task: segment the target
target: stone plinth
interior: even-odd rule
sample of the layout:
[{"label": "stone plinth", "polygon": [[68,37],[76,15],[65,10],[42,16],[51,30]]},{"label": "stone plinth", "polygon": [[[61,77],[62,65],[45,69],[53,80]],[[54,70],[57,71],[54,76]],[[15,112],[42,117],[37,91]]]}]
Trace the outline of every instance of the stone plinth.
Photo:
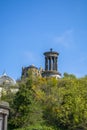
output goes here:
[{"label": "stone plinth", "polygon": [[9,113],[9,104],[6,102],[4,102],[0,101],[0,130],[7,130],[7,120]]},{"label": "stone plinth", "polygon": [[43,77],[55,77],[57,80],[57,78],[61,78],[61,74],[59,72],[55,71],[43,71],[42,74]]}]

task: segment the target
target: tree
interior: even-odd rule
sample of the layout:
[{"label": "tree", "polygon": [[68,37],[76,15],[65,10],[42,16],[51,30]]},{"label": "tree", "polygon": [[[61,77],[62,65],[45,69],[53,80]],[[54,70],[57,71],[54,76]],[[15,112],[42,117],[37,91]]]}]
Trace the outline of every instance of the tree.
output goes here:
[{"label": "tree", "polygon": [[[69,130],[73,129],[73,130],[77,128],[84,128],[82,129],[86,130],[87,122],[87,95],[87,82],[86,80],[78,79],[72,79],[68,78],[70,79],[59,79],[56,84],[53,85],[53,81],[51,79],[50,85],[47,92],[49,92],[47,97],[46,98],[46,104],[47,102],[44,112],[44,116],[45,120],[47,123],[48,124],[58,127],[65,130],[66,128],[66,130],[70,129]],[[50,89],[50,93],[49,91]]]},{"label": "tree", "polygon": [[65,72],[63,75],[63,78],[72,79],[76,79],[76,76],[72,74],[69,74]]},{"label": "tree", "polygon": [[10,129],[15,128],[20,128],[34,124],[42,121],[41,118],[42,111],[39,109],[40,105],[39,106],[38,101],[36,101],[35,97],[35,93],[33,87],[33,83],[32,79],[28,79],[26,82],[22,83],[20,83],[19,91],[16,93],[13,103],[13,110],[11,119],[9,121],[9,127]]},{"label": "tree", "polygon": [[52,128],[56,130],[76,130],[80,129],[85,130],[87,129],[87,79],[86,77],[78,79],[69,75],[60,79],[50,78],[43,78],[37,77],[39,78],[34,78],[30,77],[25,80],[21,81],[19,84],[19,90],[16,94],[14,98],[12,107],[10,113],[11,113],[9,121],[9,130],[11,130],[14,128],[23,128],[23,130],[27,129],[32,130],[36,128],[36,129],[40,129],[44,130],[48,129],[49,130]]}]

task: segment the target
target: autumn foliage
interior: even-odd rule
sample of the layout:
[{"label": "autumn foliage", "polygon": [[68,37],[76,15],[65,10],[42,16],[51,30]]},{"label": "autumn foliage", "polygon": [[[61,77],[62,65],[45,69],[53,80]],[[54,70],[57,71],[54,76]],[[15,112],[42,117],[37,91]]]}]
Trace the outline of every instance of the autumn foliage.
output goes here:
[{"label": "autumn foliage", "polygon": [[9,130],[14,130],[12,129],[19,130],[87,130],[87,77],[80,78],[76,78],[74,75],[70,75],[66,73],[65,73],[63,77],[61,79],[49,78],[34,77],[33,79],[32,76],[31,76],[25,80],[22,79],[18,84],[19,84],[19,90],[15,95],[11,96],[10,97],[11,93],[9,93],[1,98],[5,100],[8,99],[8,102],[10,102],[10,109],[11,107],[9,119],[9,125],[8,123]]}]

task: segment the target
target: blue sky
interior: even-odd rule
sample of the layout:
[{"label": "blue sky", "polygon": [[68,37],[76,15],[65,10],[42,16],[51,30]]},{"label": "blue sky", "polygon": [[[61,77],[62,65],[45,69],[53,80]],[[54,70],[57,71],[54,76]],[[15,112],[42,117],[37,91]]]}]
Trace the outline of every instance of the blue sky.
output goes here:
[{"label": "blue sky", "polygon": [[65,72],[74,74],[78,77],[82,77],[86,75],[87,75],[87,0],[0,0],[0,74],[1,76],[4,70],[5,70],[9,76],[10,76],[16,79],[20,78],[21,74],[21,70],[22,66],[28,66],[32,64],[33,64],[38,67],[43,67],[44,69],[44,58],[43,53],[51,48],[55,51],[59,52],[60,53],[58,61],[58,66],[59,72],[63,74]]}]

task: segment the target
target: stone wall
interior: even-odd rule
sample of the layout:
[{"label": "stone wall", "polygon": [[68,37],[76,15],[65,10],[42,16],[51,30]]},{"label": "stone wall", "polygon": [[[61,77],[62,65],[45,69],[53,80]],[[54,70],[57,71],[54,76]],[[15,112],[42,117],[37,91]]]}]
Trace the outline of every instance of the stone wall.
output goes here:
[{"label": "stone wall", "polygon": [[0,130],[7,130],[7,120],[9,113],[9,104],[6,102],[4,102],[0,101]]}]

